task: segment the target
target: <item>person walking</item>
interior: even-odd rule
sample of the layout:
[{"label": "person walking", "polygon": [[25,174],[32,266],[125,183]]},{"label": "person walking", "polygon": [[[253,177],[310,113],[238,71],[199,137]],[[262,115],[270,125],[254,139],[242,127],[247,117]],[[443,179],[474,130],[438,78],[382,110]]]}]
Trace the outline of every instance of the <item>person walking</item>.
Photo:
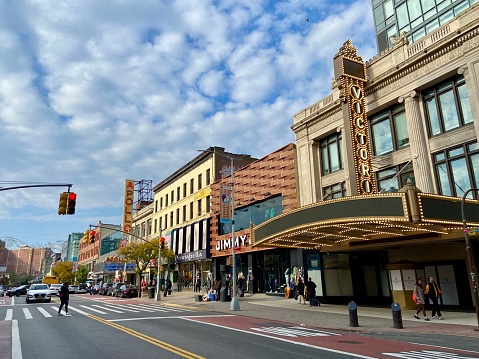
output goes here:
[{"label": "person walking", "polygon": [[416,304],[420,305],[419,306],[419,307],[414,315],[415,319],[420,319],[418,314],[422,311],[425,321],[430,321],[426,314],[425,305],[424,289],[423,288],[421,279],[417,279],[416,283],[415,284],[413,292]]},{"label": "person walking", "polygon": [[220,277],[217,277],[214,285],[215,293],[215,300],[218,301],[220,300],[220,291],[222,286],[222,282]]},{"label": "person walking", "polygon": [[438,285],[434,282],[434,278],[433,276],[429,276],[424,293],[427,294],[432,303],[432,315],[431,313],[432,318],[437,318],[435,319],[443,320],[444,319],[441,313],[439,305],[439,298],[442,293],[442,292]]},{"label": "person walking", "polygon": [[308,300],[310,304],[311,307],[312,305],[312,300],[315,299],[316,295],[316,285],[312,280],[310,276],[306,285],[307,291]]},{"label": "person walking", "polygon": [[305,286],[300,277],[297,284],[298,303],[301,304],[306,305],[304,296]]},{"label": "person walking", "polygon": [[195,288],[195,292],[201,292],[201,279],[199,273],[196,278]]},{"label": "person walking", "polygon": [[65,316],[71,316],[68,312],[69,294],[69,283],[65,282],[62,286],[59,291],[59,295],[61,303],[59,308],[58,311],[58,316],[62,316],[61,311],[64,305],[65,307]]},{"label": "person walking", "polygon": [[165,298],[169,293],[171,296],[171,289],[172,285],[171,281],[168,276],[165,282],[164,292],[163,294]]}]

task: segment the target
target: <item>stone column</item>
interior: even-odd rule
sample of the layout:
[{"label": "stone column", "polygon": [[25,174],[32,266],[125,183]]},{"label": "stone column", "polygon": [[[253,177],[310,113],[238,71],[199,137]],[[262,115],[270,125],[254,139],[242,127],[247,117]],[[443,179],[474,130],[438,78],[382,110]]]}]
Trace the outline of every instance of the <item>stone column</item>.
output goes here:
[{"label": "stone column", "polygon": [[420,110],[416,91],[413,91],[408,94],[398,99],[400,103],[404,102],[406,115],[410,147],[415,177],[416,187],[423,192],[428,193],[435,193],[434,188],[434,177],[431,169],[430,154],[428,150],[428,144],[423,123],[421,120]]},{"label": "stone column", "polygon": [[474,128],[476,133],[476,138],[479,133],[479,102],[476,89],[468,67],[465,66],[458,69],[457,73],[464,76],[466,87],[472,114],[474,124]]}]

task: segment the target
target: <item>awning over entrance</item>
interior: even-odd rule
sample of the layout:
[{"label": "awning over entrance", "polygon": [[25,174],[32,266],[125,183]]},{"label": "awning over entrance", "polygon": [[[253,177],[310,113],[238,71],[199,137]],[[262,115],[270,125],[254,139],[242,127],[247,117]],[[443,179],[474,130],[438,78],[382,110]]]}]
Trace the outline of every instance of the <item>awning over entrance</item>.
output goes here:
[{"label": "awning over entrance", "polygon": [[[462,232],[461,198],[420,193],[414,185],[406,185],[400,192],[347,197],[340,198],[305,206],[281,215],[252,228],[252,246],[315,249],[327,250],[331,247],[346,246],[356,246],[368,244],[402,241],[431,237],[450,237],[459,238]],[[469,230],[476,234],[475,226],[479,227],[479,201],[466,199],[464,212]]]}]

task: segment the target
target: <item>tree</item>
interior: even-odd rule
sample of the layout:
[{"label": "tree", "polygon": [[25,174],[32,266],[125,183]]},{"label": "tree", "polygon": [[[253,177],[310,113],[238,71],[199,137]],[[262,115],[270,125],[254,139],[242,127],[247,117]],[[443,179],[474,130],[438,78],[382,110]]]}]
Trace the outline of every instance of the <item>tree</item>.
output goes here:
[{"label": "tree", "polygon": [[60,278],[60,282],[66,282],[73,283],[75,277],[75,273],[73,271],[73,262],[57,262],[52,270],[52,274]]},{"label": "tree", "polygon": [[[156,238],[150,241],[134,241],[123,247],[119,249],[118,253],[123,256],[128,260],[134,261],[136,265],[137,281],[141,280],[141,276],[148,266],[151,260],[155,260],[158,258],[159,240],[161,238]],[[167,263],[168,262],[174,259],[174,254],[171,250],[164,248],[161,252],[162,258],[166,258]]]},{"label": "tree", "polygon": [[34,278],[25,273],[11,273],[10,276],[10,284],[13,286],[18,286],[26,284],[27,284]]},{"label": "tree", "polygon": [[86,281],[88,277],[88,274],[89,270],[87,266],[80,264],[78,264],[76,274],[76,282],[78,283],[82,283]]}]

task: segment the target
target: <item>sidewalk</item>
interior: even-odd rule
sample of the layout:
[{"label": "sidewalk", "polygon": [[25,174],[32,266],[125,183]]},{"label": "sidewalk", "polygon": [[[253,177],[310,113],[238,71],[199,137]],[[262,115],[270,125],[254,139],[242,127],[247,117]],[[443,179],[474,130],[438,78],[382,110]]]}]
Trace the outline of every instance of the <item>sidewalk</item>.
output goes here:
[{"label": "sidewalk", "polygon": [[[349,312],[347,305],[341,305],[323,304],[318,307],[311,307],[307,304],[303,305],[298,304],[296,300],[282,297],[270,296],[263,293],[251,294],[245,293],[244,297],[239,298],[240,311],[230,311],[230,302],[204,302],[195,301],[195,293],[191,291],[182,292],[175,292],[169,297],[161,297],[161,301],[144,297],[136,299],[142,301],[153,302],[164,305],[181,307],[203,311],[207,311],[260,318],[328,329],[353,332],[400,332],[404,331],[429,334],[453,335],[479,338],[479,332],[474,329],[478,327],[476,312],[441,311],[445,320],[432,319],[428,322],[414,318],[415,310],[402,310],[403,329],[395,329],[392,318],[392,312],[391,308],[365,307],[357,306],[359,327],[350,327]],[[427,313],[430,317],[431,313],[429,309]]]}]

